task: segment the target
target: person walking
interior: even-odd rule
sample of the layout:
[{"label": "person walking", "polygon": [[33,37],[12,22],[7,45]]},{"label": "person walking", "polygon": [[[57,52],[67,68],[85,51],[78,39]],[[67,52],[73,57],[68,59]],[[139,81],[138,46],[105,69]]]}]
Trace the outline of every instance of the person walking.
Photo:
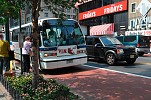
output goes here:
[{"label": "person walking", "polygon": [[[4,40],[4,38],[3,34],[0,34],[0,73],[1,77],[6,71],[9,71],[10,68],[9,63],[9,57],[10,45],[8,41]],[[4,70],[4,73],[3,72]]]},{"label": "person walking", "polygon": [[23,53],[23,74],[24,72],[29,73],[30,71],[30,57],[31,47],[30,36],[26,36],[28,37],[25,37],[25,40],[23,44],[22,55]]}]

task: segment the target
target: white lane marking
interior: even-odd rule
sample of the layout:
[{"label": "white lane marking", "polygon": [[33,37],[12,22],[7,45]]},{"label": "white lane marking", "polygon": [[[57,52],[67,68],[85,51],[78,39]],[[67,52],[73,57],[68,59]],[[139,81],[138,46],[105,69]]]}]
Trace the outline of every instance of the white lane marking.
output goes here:
[{"label": "white lane marking", "polygon": [[145,62],[136,62],[140,64],[151,65],[151,63]]},{"label": "white lane marking", "polygon": [[151,77],[144,76],[142,75],[138,75],[130,73],[118,71],[113,70],[109,69],[101,68],[88,65],[84,65],[82,66],[87,66],[87,67],[100,69],[109,71],[114,72],[120,73],[123,74],[135,76],[148,79],[151,79]]}]

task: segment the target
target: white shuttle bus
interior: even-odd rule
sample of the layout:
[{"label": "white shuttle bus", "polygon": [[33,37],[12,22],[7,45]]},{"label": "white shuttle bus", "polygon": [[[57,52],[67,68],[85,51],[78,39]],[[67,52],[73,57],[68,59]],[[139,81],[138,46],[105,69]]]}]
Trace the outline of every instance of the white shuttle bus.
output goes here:
[{"label": "white shuttle bus", "polygon": [[[60,22],[60,20],[54,18],[50,18],[48,19],[42,19],[38,21],[39,37],[39,67],[42,69],[52,69],[66,67],[79,65],[87,63],[86,46],[84,35],[81,30],[80,26],[77,21],[76,21],[72,19],[65,20]],[[20,34],[20,30],[19,26],[10,29],[10,37],[11,43],[13,47],[15,54],[15,59],[20,60],[21,56],[20,55],[19,39],[21,39],[19,36],[23,36],[22,37],[23,40],[28,34],[29,37],[32,33],[32,23],[28,23],[21,26],[22,29],[21,30],[22,32]]]}]

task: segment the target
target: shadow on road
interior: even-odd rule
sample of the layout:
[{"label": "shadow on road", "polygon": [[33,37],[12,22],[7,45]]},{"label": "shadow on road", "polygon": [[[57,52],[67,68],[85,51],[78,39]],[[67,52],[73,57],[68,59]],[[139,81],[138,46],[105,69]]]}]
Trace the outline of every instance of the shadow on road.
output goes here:
[{"label": "shadow on road", "polygon": [[86,71],[93,70],[93,68],[84,68],[81,66],[73,66],[69,67],[62,68],[54,69],[49,69],[40,71],[40,74],[45,74],[46,75],[47,74],[52,75],[56,75],[67,74],[81,72]]}]

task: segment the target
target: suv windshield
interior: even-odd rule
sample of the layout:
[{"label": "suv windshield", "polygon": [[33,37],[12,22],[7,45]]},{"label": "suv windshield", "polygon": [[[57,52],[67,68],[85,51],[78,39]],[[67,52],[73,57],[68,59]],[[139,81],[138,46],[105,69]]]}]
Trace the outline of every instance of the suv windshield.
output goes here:
[{"label": "suv windshield", "polygon": [[117,39],[113,37],[100,37],[101,40],[105,46],[114,45],[122,45],[122,43]]}]

